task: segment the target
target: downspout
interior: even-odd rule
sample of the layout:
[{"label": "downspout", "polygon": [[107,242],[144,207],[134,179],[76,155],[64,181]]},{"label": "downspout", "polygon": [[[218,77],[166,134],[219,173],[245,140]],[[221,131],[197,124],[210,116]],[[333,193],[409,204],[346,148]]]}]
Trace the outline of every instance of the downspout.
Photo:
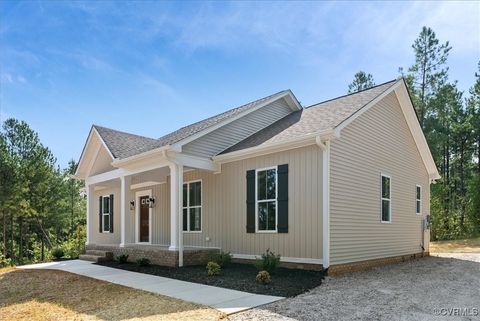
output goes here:
[{"label": "downspout", "polygon": [[330,258],[330,228],[329,230],[330,202],[330,139],[322,140],[320,136],[316,136],[316,143],[322,151],[322,185],[323,197],[322,201],[323,209],[322,221],[323,229],[322,238],[323,268],[328,270]]}]

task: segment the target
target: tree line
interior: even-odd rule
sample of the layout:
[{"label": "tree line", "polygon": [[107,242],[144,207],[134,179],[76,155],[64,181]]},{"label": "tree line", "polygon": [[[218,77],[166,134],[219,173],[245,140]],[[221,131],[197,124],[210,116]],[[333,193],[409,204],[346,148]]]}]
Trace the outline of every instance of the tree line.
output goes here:
[{"label": "tree line", "polygon": [[[399,68],[400,75],[405,79],[415,108],[419,123],[425,135],[441,177],[437,182],[431,185],[431,207],[430,211],[432,223],[431,234],[432,240],[452,239],[478,236],[480,232],[480,71],[480,60],[477,69],[471,73],[475,75],[475,81],[467,93],[458,90],[457,81],[449,79],[448,55],[452,49],[448,41],[442,43],[431,28],[423,27],[418,37],[412,45],[415,63],[407,69]],[[360,70],[348,87],[349,93],[355,92],[375,86],[373,75]]]},{"label": "tree line", "polygon": [[0,231],[0,266],[6,262],[18,264],[41,261],[49,259],[53,248],[60,248],[70,257],[76,257],[83,249],[85,241],[85,208],[86,201],[82,190],[83,186],[81,182],[71,178],[76,169],[77,163],[72,160],[64,170],[56,166],[56,160],[50,150],[41,143],[37,133],[30,128],[27,123],[12,118],[5,121],[0,131],[0,223],[2,227]]}]

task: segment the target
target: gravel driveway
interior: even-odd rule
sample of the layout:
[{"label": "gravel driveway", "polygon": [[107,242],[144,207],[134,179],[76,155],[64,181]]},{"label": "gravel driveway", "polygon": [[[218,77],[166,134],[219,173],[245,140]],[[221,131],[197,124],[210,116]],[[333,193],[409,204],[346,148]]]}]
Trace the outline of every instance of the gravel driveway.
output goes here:
[{"label": "gravel driveway", "polygon": [[[377,268],[369,271],[355,273],[336,278],[328,277],[322,285],[304,294],[230,316],[228,320],[384,320],[480,320],[480,254],[458,254],[452,253],[429,257],[409,262]],[[452,312],[452,308],[465,309],[471,316],[445,315]]]}]

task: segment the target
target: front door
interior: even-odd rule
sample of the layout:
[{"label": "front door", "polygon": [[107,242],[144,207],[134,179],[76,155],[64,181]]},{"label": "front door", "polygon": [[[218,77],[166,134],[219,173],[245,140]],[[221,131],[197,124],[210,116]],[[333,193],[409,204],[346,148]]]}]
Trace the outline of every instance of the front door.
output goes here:
[{"label": "front door", "polygon": [[140,227],[139,236],[140,236],[139,241],[142,242],[149,242],[149,201],[148,203],[149,196],[143,196],[139,198],[140,202],[140,214],[139,223]]}]

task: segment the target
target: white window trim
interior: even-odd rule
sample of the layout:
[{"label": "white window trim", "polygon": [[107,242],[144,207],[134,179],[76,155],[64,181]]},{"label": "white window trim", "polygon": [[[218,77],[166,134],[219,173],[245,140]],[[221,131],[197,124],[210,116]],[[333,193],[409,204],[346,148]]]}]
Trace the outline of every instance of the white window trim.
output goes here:
[{"label": "white window trim", "polygon": [[140,242],[140,229],[139,231],[140,225],[140,198],[145,196],[152,197],[152,191],[150,188],[149,190],[145,190],[136,192],[135,195],[135,243],[138,244],[152,244],[152,216],[153,209],[149,207],[149,241],[147,242]]},{"label": "white window trim", "polygon": [[[110,218],[111,206],[112,206],[111,202],[110,195],[106,195],[102,196],[102,206],[101,210],[102,214],[102,233],[110,233],[110,228],[111,230],[110,224],[111,220]],[[109,211],[108,213],[104,213],[104,199],[107,198],[109,199]],[[105,226],[104,222],[105,218],[105,216],[108,216],[109,222],[109,230],[105,230],[104,228]]]},{"label": "white window trim", "polygon": [[[423,189],[422,186],[417,184],[415,188],[415,211],[417,215],[422,215],[422,207],[423,203],[422,198]],[[417,188],[420,188],[420,198],[417,198]],[[417,202],[420,202],[420,212],[417,212]]]},{"label": "white window trim", "polygon": [[[182,194],[183,192],[183,185],[187,185],[187,206],[183,208],[183,202],[182,205],[182,214],[183,216],[183,210],[187,208],[187,230],[183,230],[183,225],[182,228],[183,233],[194,234],[198,234],[203,232],[203,222],[204,218],[203,201],[203,184],[202,179],[198,179],[196,180],[184,181],[182,187]],[[189,186],[192,183],[197,183],[195,182],[200,182],[201,190],[201,205],[199,206],[189,206],[189,201],[190,197]],[[201,210],[200,223],[200,230],[198,231],[191,231],[190,228],[190,208],[200,208]]]},{"label": "white window trim", "polygon": [[[261,168],[255,170],[255,227],[256,233],[278,233],[278,166],[270,166],[272,167]],[[262,200],[258,201],[258,172],[265,171],[271,169],[275,169],[275,191],[276,189],[275,199]],[[271,202],[275,200],[275,230],[259,230],[258,225],[258,202]]]},{"label": "white window trim", "polygon": [[[391,224],[392,222],[392,180],[390,175],[385,174],[381,173],[380,184],[380,219],[381,223],[387,224]],[[389,198],[384,198],[383,195],[382,191],[383,185],[382,178],[385,177],[389,179],[389,190],[390,188]],[[387,221],[383,220],[382,212],[383,210],[383,201],[388,199],[389,203],[389,220]]]}]

